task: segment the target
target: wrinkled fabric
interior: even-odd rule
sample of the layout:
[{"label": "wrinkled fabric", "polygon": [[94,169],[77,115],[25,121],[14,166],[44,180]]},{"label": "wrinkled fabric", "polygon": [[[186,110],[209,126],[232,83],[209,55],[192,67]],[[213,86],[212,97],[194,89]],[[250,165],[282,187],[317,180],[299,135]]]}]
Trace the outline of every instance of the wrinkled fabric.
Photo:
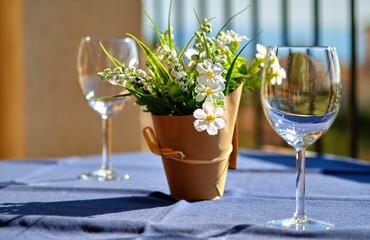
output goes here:
[{"label": "wrinkled fabric", "polygon": [[83,172],[97,168],[100,164],[100,156],[91,156],[44,160],[31,159],[27,160],[0,161],[0,239],[185,239],[282,239],[302,237],[308,239],[370,239],[370,164],[359,160],[328,155],[307,157],[306,188],[306,210],[309,217],[335,223],[336,229],[327,231],[306,231],[300,232],[267,228],[264,223],[271,220],[291,217],[295,209],[295,156],[254,151],[240,150],[238,157],[237,169],[228,171],[225,193],[221,199],[214,201],[174,201],[170,196],[162,163],[160,158],[150,153],[138,153],[114,154],[112,158],[114,168],[130,173],[132,178],[128,181],[116,182],[103,182],[79,180],[78,175]]}]

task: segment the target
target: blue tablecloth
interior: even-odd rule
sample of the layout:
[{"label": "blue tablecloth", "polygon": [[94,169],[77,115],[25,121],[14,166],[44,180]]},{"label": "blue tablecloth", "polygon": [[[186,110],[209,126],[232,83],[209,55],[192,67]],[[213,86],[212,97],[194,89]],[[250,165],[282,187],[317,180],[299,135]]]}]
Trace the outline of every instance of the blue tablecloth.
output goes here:
[{"label": "blue tablecloth", "polygon": [[269,220],[290,217],[295,209],[295,160],[293,155],[281,155],[263,152],[240,150],[238,158],[238,170],[229,170],[224,195],[220,200],[191,202],[185,201],[175,201],[171,199],[160,157],[144,152],[137,153],[115,154],[112,158],[115,168],[129,172],[133,179],[123,182],[102,182],[78,180],[77,176],[82,172],[97,168],[100,164],[100,156],[74,157],[61,159],[43,160],[32,159],[7,161],[0,161],[0,239],[191,239],[283,239],[301,237],[319,239],[370,239],[370,164],[352,159],[330,156],[308,157],[306,179],[306,210],[310,217],[331,222],[336,225],[336,229],[327,231],[311,231],[299,232],[266,228],[263,224]]}]

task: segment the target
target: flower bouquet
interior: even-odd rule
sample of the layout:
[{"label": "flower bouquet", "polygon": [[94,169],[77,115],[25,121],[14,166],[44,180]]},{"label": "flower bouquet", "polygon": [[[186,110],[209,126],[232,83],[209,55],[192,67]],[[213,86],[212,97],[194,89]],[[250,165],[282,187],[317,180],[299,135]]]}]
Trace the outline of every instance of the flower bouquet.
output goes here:
[{"label": "flower bouquet", "polygon": [[[174,40],[169,20],[167,30],[161,33],[151,17],[147,14],[157,34],[159,41],[155,49],[151,50],[148,46],[131,34],[127,34],[135,40],[147,57],[146,70],[137,68],[137,61],[134,60],[126,67],[103,49],[117,67],[113,69],[106,69],[98,74],[101,78],[126,89],[136,100],[137,105],[144,106],[144,110],[152,114],[155,132],[150,128],[144,128],[144,135],[152,152],[162,156],[172,196],[177,199],[195,200],[200,199],[215,199],[222,196],[230,154],[233,149],[232,142],[242,88],[247,89],[252,89],[260,86],[261,80],[259,75],[260,67],[264,62],[267,50],[261,45],[257,45],[258,54],[250,63],[240,54],[252,40],[231,30],[223,31],[229,22],[242,11],[230,18],[220,30],[211,38],[212,30],[211,20],[205,19],[201,22],[195,12],[199,25],[183,49],[179,49]],[[240,48],[240,42],[247,41],[245,45]],[[191,186],[189,190],[185,190],[187,186]],[[168,18],[170,19],[171,5]]]}]

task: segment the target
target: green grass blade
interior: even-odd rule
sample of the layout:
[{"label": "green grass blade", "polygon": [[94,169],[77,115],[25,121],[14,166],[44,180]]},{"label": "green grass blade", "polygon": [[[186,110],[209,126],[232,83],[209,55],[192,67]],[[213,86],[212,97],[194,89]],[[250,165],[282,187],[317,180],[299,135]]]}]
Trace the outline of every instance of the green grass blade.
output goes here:
[{"label": "green grass blade", "polygon": [[154,53],[142,42],[134,36],[132,34],[128,34],[128,36],[132,37],[134,39],[144,52],[155,71],[159,76],[167,82],[170,81],[172,82],[173,81],[171,77],[168,72],[162,64],[158,59]]},{"label": "green grass blade", "polygon": [[101,42],[99,42],[100,45],[104,52],[113,63],[118,67],[122,67],[123,69],[125,68],[123,64],[118,60],[115,58],[106,50]]},{"label": "green grass blade", "polygon": [[170,4],[168,14],[168,24],[167,28],[168,40],[168,44],[170,49],[173,50],[172,42],[171,33],[171,25],[170,21],[171,17],[172,4],[172,0],[170,2]]},{"label": "green grass blade", "polygon": [[161,110],[162,108],[162,113],[157,113],[162,115],[164,114],[167,115],[171,113],[172,112],[179,115],[183,115],[183,113],[173,105],[169,103],[163,99],[158,98],[151,95],[141,93],[131,89],[128,89],[129,92],[136,97],[142,101],[148,108],[149,109],[158,109],[158,106]]},{"label": "green grass blade", "polygon": [[193,10],[199,25],[201,25],[201,22],[197,13],[195,9],[193,7]]},{"label": "green grass blade", "polygon": [[106,96],[94,98],[88,99],[91,100],[95,101],[99,100],[102,100],[114,98],[124,97],[126,98],[132,96],[132,94],[130,93],[127,93],[123,94],[119,94],[110,96]]},{"label": "green grass blade", "polygon": [[229,24],[231,20],[243,12],[251,6],[249,4],[248,6],[244,8],[244,9],[239,12],[235,14],[227,20],[220,30],[218,32],[216,36],[216,38],[217,38],[223,29]]},{"label": "green grass blade", "polygon": [[164,40],[160,31],[156,25],[154,21],[146,11],[145,13],[146,15],[151,22],[153,27],[156,32],[158,37],[161,44],[164,45],[166,44]]},{"label": "green grass blade", "polygon": [[244,49],[261,34],[262,31],[260,31],[257,35],[246,43],[241,49],[235,57],[232,62],[225,78],[226,80],[225,84],[225,88],[224,92],[226,96],[229,92],[229,90],[228,89],[230,81],[230,80],[235,63],[237,59]]},{"label": "green grass blade", "polygon": [[178,60],[181,61],[183,56],[191,42],[195,37],[195,35],[193,35],[186,44],[182,50],[179,55]]}]

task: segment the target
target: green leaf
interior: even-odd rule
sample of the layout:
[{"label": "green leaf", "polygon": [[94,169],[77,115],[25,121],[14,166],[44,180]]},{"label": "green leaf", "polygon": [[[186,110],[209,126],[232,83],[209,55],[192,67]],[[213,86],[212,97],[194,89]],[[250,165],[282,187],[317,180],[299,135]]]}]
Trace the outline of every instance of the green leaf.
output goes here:
[{"label": "green leaf", "polygon": [[188,112],[189,111],[193,110],[195,105],[196,105],[196,103],[194,99],[190,100],[190,101],[186,103],[185,108]]},{"label": "green leaf", "polygon": [[[142,93],[139,92],[131,89],[128,89],[128,91],[143,103],[147,106],[148,110],[154,114],[161,115],[169,115],[173,113],[180,115],[183,115],[183,113],[173,105],[163,99],[160,99],[154,96]],[[158,109],[162,110],[160,111],[156,110]]]},{"label": "green leaf", "polygon": [[231,78],[240,78],[245,76],[245,75],[238,72],[234,73],[232,73]]},{"label": "green leaf", "polygon": [[173,99],[174,101],[174,102],[178,103],[182,103],[187,99],[183,96],[179,96]]},{"label": "green leaf", "polygon": [[168,92],[171,97],[174,96],[178,95],[180,93],[180,89],[178,85],[176,84],[177,85],[173,85],[168,88]]}]

